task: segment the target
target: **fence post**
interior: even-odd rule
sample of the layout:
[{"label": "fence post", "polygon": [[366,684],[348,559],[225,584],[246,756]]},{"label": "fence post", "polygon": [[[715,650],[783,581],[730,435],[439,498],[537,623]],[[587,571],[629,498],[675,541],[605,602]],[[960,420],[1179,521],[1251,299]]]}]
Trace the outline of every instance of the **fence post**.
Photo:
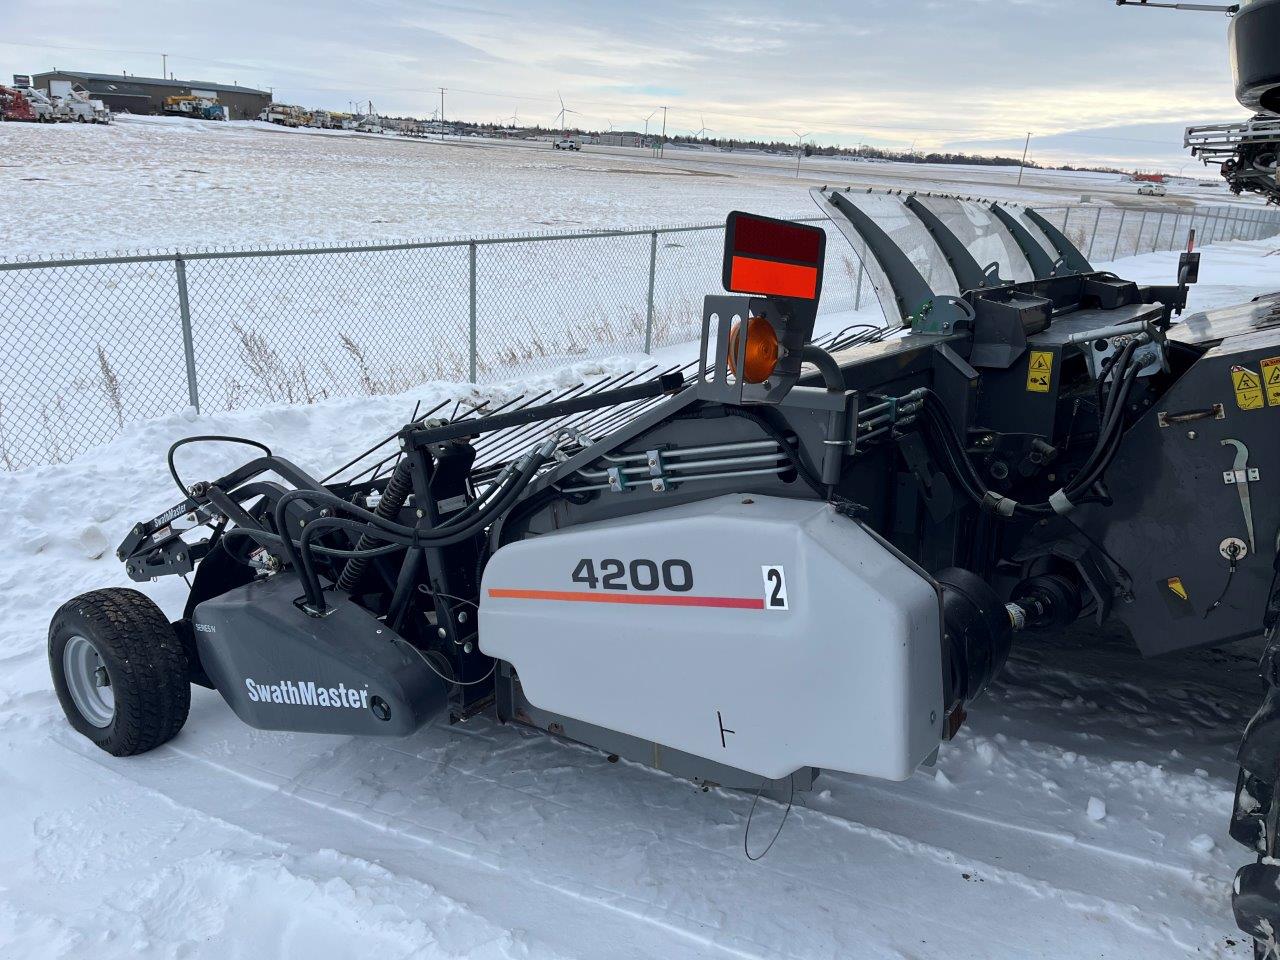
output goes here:
[{"label": "fence post", "polygon": [[1153,244],[1152,252],[1156,252],[1158,249],[1159,240],[1162,232],[1163,223],[1165,216],[1164,210],[1161,210],[1160,216],[1158,221]]},{"label": "fence post", "polygon": [[1138,233],[1135,242],[1135,256],[1140,253],[1141,238],[1148,216],[1148,211],[1144,210],[1141,219]]},{"label": "fence post", "polygon": [[185,263],[181,256],[175,256],[174,260],[178,291],[182,335],[187,377],[189,402],[196,412],[200,413],[200,407],[188,293]]},{"label": "fence post", "polygon": [[657,247],[657,230],[650,233],[650,258],[648,283],[646,321],[644,354],[648,355],[652,353],[652,339],[655,304],[656,255]]},{"label": "fence post", "polygon": [[1100,225],[1100,221],[1103,208],[1099,204],[1095,218],[1095,222],[1090,240],[1089,248],[1085,259],[1092,260],[1093,251]]},{"label": "fence post", "polygon": [[472,240],[469,244],[469,351],[470,383],[477,384],[478,352],[477,307],[477,244]]},{"label": "fence post", "polygon": [[1126,208],[1122,208],[1120,222],[1117,231],[1116,240],[1113,249],[1111,260],[1114,261],[1118,255],[1118,251],[1121,240],[1123,228],[1127,212]]},{"label": "fence post", "polygon": [[857,280],[857,287],[855,293],[855,311],[860,309],[863,280],[865,268],[865,262],[859,257],[859,262]]},{"label": "fence post", "polygon": [[1062,228],[1062,232],[1066,235],[1070,215],[1072,208],[1071,204],[1065,207]]}]

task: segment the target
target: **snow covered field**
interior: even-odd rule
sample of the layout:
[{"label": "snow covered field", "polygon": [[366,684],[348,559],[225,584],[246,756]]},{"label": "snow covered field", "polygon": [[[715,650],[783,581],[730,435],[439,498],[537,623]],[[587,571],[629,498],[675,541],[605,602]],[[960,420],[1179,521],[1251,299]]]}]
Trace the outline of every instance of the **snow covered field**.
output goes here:
[{"label": "snow covered field", "polygon": [[[436,384],[399,395],[136,423],[112,444],[70,463],[0,475],[0,539],[11,546],[0,574],[0,956],[17,958],[278,957],[672,958],[1099,958],[1246,957],[1227,904],[1230,877],[1248,855],[1227,838],[1236,741],[1260,693],[1250,644],[1143,665],[1120,637],[1083,630],[1064,643],[1024,645],[938,764],[900,785],[827,774],[801,799],[769,857],[753,864],[741,852],[750,796],[711,791],[536,733],[478,719],[456,727],[436,723],[406,741],[371,742],[255,731],[241,724],[216,695],[197,687],[187,728],[170,744],[141,758],[113,760],[70,732],[50,688],[44,652],[45,624],[61,600],[90,588],[127,582],[111,551],[129,525],[175,500],[162,458],[169,441],[195,432],[255,435],[305,468],[323,472],[401,424],[415,401],[472,394],[472,388]],[[1207,251],[1196,306],[1234,302],[1278,285],[1277,242],[1226,245]],[[1171,275],[1176,256],[1156,253],[1118,265],[1124,276],[1155,282]],[[233,449],[209,448],[191,456],[188,475],[213,476],[235,465]],[[186,587],[168,579],[143,588],[176,616]],[[782,807],[764,802],[753,826],[753,849],[777,826]],[[565,372],[562,379],[620,367],[632,358]]]},{"label": "snow covered field", "polygon": [[[505,392],[432,382],[399,394],[128,422],[119,438],[70,462],[0,474],[0,723],[0,958],[481,958],[867,958],[871,960],[1248,957],[1229,915],[1229,880],[1248,854],[1227,838],[1236,741],[1261,692],[1250,644],[1143,665],[1120,637],[1084,630],[1057,644],[1026,643],[937,764],[900,785],[827,774],[798,803],[770,855],[753,864],[741,852],[751,797],[688,784],[531,731],[480,720],[430,726],[405,742],[262,733],[242,725],[216,695],[197,687],[187,728],[170,744],[144,757],[116,761],[71,733],[50,687],[44,648],[48,618],[64,599],[94,587],[129,584],[112,552],[130,525],[175,501],[163,454],[173,439],[197,433],[249,434],[321,475],[404,423],[415,402]],[[112,128],[0,126],[0,177],[8,203],[0,204],[0,257],[174,245],[357,240],[714,220],[735,207],[787,215],[805,207],[805,181],[760,158],[634,158],[605,151],[572,157],[492,144],[427,144],[199,124],[131,121]],[[1191,309],[1233,303],[1280,286],[1280,244],[1276,240],[1208,248]],[[1020,198],[1044,201],[1120,191],[1097,176],[1032,174]],[[1138,282],[1169,282],[1177,256],[1160,252],[1105,265]],[[216,476],[239,462],[234,449],[190,450],[188,475]],[[949,167],[937,178],[985,179],[983,193],[1011,195],[1010,172]],[[562,383],[646,361],[636,355],[582,363],[558,375]],[[175,616],[185,596],[182,581],[166,580],[142,588]],[[762,802],[751,831],[758,850],[781,819],[782,807]],[[869,174],[920,178],[921,168]]]},{"label": "snow covered field", "polygon": [[[553,151],[549,144],[471,139],[440,142],[326,131],[289,130],[255,122],[220,123],[172,118],[123,117],[111,127],[15,124],[0,127],[0,195],[21,201],[0,204],[0,257],[218,245],[240,248],[268,243],[363,242],[547,230],[630,228],[720,221],[733,208],[786,216],[811,207],[805,192],[815,183],[936,190],[1053,206],[1079,202],[1083,195],[1137,209],[1168,204],[1257,204],[1233,199],[1221,185],[1201,189],[1188,180],[1172,185],[1169,198],[1143,198],[1117,175],[1030,170],[1018,187],[1018,169],[806,160],[797,181],[792,158],[671,148],[657,161],[644,150],[587,146],[580,155]],[[1193,168],[1188,173],[1212,181],[1217,177]]]}]

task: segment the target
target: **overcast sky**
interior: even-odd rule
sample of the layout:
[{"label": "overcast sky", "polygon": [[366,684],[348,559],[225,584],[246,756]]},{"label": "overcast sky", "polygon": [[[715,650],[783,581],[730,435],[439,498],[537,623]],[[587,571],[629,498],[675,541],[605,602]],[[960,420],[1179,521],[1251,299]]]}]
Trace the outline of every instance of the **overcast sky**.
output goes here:
[{"label": "overcast sky", "polygon": [[1243,117],[1231,94],[1224,16],[1118,8],[1112,0],[847,0],[843,2],[504,0],[429,2],[419,0],[217,0],[159,3],[111,0],[5,0],[0,75],[64,68],[159,76],[163,51],[177,77],[273,88],[279,101],[339,109],[370,98],[379,112],[430,116],[445,85],[445,116],[553,124],[559,92],[584,128],[640,129],[657,106],[669,105],[668,130],[682,133],[707,127],[720,137],[787,137],[810,132],[821,142],[1017,153],[1030,130],[1033,156],[1042,161],[1105,162],[1178,168],[1188,160],[1180,144],[1183,125]]}]

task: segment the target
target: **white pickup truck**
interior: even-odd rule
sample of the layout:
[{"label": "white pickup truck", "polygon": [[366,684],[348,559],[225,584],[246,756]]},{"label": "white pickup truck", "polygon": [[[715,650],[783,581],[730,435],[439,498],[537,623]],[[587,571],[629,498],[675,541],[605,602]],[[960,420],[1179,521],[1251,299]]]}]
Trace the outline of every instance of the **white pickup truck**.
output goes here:
[{"label": "white pickup truck", "polygon": [[574,138],[568,137],[563,137],[553,144],[555,150],[565,150],[580,151],[580,144]]}]

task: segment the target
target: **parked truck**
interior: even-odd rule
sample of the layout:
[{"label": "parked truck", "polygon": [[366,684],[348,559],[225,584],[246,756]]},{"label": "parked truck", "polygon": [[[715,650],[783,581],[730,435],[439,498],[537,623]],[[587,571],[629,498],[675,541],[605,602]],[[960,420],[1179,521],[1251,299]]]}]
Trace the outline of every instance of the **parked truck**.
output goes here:
[{"label": "parked truck", "polygon": [[271,103],[258,115],[258,120],[288,127],[298,127],[307,121],[307,114],[301,107],[285,104]]},{"label": "parked truck", "polygon": [[218,103],[215,99],[191,94],[170,96],[164,100],[164,110],[166,114],[185,116],[199,119],[222,120],[228,120],[228,112],[226,107]]}]

